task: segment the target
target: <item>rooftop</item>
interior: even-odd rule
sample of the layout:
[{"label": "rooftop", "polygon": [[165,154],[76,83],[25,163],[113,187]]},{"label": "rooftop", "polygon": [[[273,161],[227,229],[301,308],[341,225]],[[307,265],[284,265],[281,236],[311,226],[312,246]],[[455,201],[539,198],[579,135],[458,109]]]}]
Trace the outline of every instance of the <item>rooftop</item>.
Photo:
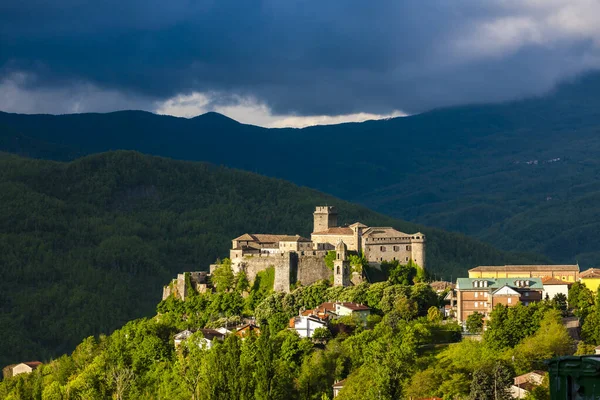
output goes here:
[{"label": "rooftop", "polygon": [[246,233],[232,240],[239,241],[245,241],[263,243],[276,243],[284,241],[287,242],[309,242],[311,240],[298,235],[291,235],[269,234],[252,234]]},{"label": "rooftop", "polygon": [[590,268],[580,273],[580,278],[600,278],[600,269]]},{"label": "rooftop", "polygon": [[344,379],[339,381],[338,381],[334,383],[333,388],[342,388],[344,386],[346,379]]},{"label": "rooftop", "polygon": [[[513,288],[520,288],[515,282],[522,281],[528,282],[526,288],[533,289],[543,289],[542,279],[538,278],[464,278],[458,278],[456,287],[461,290],[477,290],[481,291],[483,289],[497,289],[506,286]],[[472,283],[476,281],[479,282],[483,281],[487,282],[487,286],[483,287],[474,287]]]},{"label": "rooftop", "polygon": [[21,363],[24,364],[34,369],[42,365],[42,363],[38,361],[27,361],[29,362],[25,362]]},{"label": "rooftop", "polygon": [[388,238],[405,237],[417,237],[415,236],[421,237],[424,235],[420,233],[409,234],[399,231],[391,227],[371,227],[366,230],[363,234],[364,237]]},{"label": "rooftop", "polygon": [[326,230],[325,231],[313,232],[313,234],[318,235],[353,235],[354,233],[353,229],[348,227],[334,227]]},{"label": "rooftop", "polygon": [[568,285],[571,283],[552,277],[543,277],[542,280],[543,285]]},{"label": "rooftop", "polygon": [[579,271],[579,265],[505,265],[503,266],[479,266],[475,268],[469,270],[469,272],[501,271],[513,272],[524,271],[546,271],[550,270],[555,271]]}]

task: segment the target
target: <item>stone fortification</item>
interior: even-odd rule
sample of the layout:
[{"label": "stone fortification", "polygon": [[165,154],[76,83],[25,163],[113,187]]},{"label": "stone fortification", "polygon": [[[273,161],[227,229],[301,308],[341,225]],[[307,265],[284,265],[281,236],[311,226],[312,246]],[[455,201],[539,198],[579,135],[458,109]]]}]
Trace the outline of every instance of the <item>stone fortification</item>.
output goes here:
[{"label": "stone fortification", "polygon": [[[425,269],[425,236],[421,233],[408,234],[398,231],[391,227],[369,227],[359,222],[346,226],[338,226],[338,213],[336,208],[331,206],[317,206],[313,214],[314,222],[313,232],[310,239],[297,235],[261,234],[252,234],[246,233],[232,240],[232,247],[230,251],[231,264],[234,273],[245,272],[249,281],[253,283],[258,273],[274,266],[275,274],[274,290],[288,292],[291,285],[298,283],[309,285],[320,280],[329,279],[333,276],[335,284],[346,286],[361,282],[365,278],[360,274],[351,272],[346,252],[363,253],[369,263],[378,265],[383,261],[391,261],[396,260],[403,264],[411,260]],[[181,275],[163,290],[163,298],[175,294],[184,299],[186,295],[185,275]],[[326,266],[325,257],[329,250],[344,249],[343,259],[338,259],[340,273],[336,276],[335,272]],[[207,274],[191,273],[192,287],[198,290],[206,290]],[[217,266],[212,264],[211,272]]]}]

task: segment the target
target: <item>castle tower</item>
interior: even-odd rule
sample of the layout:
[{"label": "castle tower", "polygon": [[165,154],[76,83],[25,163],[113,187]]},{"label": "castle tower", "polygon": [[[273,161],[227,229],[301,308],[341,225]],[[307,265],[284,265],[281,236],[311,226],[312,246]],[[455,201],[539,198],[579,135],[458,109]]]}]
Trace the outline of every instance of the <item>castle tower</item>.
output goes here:
[{"label": "castle tower", "polygon": [[336,257],[334,263],[334,286],[351,286],[350,277],[351,276],[350,269],[350,264],[348,260],[347,253],[347,246],[341,239],[336,246]]},{"label": "castle tower", "polygon": [[426,243],[425,235],[419,232],[415,234],[411,237],[411,256],[413,261],[422,268],[425,269],[426,267],[425,263],[426,263],[425,251]]},{"label": "castle tower", "polygon": [[313,232],[320,232],[328,230],[330,228],[337,227],[337,219],[338,215],[336,207],[331,206],[317,206],[314,213],[314,225]]}]

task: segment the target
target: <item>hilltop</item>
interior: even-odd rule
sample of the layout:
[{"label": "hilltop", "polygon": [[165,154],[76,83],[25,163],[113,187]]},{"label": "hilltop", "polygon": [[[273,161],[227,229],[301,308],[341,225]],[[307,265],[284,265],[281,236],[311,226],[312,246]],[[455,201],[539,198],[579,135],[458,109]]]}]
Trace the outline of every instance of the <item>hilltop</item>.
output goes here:
[{"label": "hilltop", "polygon": [[600,262],[600,252],[596,247],[600,234],[600,228],[595,201],[600,195],[600,165],[596,156],[600,150],[598,135],[600,128],[600,74],[589,74],[577,81],[563,84],[545,96],[502,104],[457,107],[437,110],[410,117],[298,129],[267,129],[238,123],[219,114],[211,113],[190,119],[156,115],[139,111],[125,111],[106,114],[42,115],[23,115],[0,113],[0,150],[28,156],[58,160],[70,160],[80,156],[115,149],[128,149],[179,159],[205,161],[285,179],[326,192],[395,217],[474,236],[505,250],[532,251],[544,254],[559,262],[579,262],[584,268]]},{"label": "hilltop", "polygon": [[25,359],[45,358],[68,351],[84,337],[94,334],[107,333],[129,320],[151,314],[165,284],[177,273],[205,268],[219,257],[226,257],[233,238],[245,232],[267,232],[308,235],[312,228],[312,213],[316,204],[336,205],[344,219],[340,223],[359,221],[377,226],[392,226],[402,231],[426,233],[428,240],[428,270],[449,279],[478,264],[524,263],[544,261],[544,257],[506,253],[462,235],[424,227],[385,216],[325,194],[280,180],[205,163],[178,161],[126,151],[119,151],[90,156],[67,163],[24,158],[5,154],[0,156],[0,264],[3,278],[0,282],[0,353],[0,365]]}]

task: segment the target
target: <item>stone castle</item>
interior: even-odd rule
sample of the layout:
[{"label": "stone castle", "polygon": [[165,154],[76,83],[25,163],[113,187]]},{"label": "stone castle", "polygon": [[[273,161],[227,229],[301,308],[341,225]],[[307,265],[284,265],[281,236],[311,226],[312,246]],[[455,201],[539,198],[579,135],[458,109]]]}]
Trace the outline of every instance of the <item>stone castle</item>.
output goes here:
[{"label": "stone castle", "polygon": [[[299,283],[309,285],[323,279],[330,279],[332,272],[325,262],[325,257],[329,251],[336,251],[334,263],[333,280],[335,286],[347,286],[361,282],[363,278],[362,274],[351,272],[348,257],[350,253],[363,253],[369,263],[376,265],[384,261],[397,260],[404,265],[411,260],[422,268],[426,268],[425,249],[426,243],[425,236],[421,233],[408,234],[398,231],[391,227],[369,227],[359,222],[346,226],[338,226],[338,214],[336,208],[331,206],[317,206],[313,214],[314,220],[313,231],[310,239],[297,235],[257,234],[246,233],[232,240],[230,255],[234,274],[244,270],[250,282],[254,281],[257,273],[271,267],[275,268],[275,277],[274,290],[288,292],[292,284]],[[200,289],[205,289],[206,275],[201,273],[190,273],[192,284]],[[182,273],[173,283],[177,286],[181,286],[181,295],[184,295],[184,278]],[[167,298],[172,291],[166,287],[162,297]],[[211,264],[211,273],[217,266]]]}]

